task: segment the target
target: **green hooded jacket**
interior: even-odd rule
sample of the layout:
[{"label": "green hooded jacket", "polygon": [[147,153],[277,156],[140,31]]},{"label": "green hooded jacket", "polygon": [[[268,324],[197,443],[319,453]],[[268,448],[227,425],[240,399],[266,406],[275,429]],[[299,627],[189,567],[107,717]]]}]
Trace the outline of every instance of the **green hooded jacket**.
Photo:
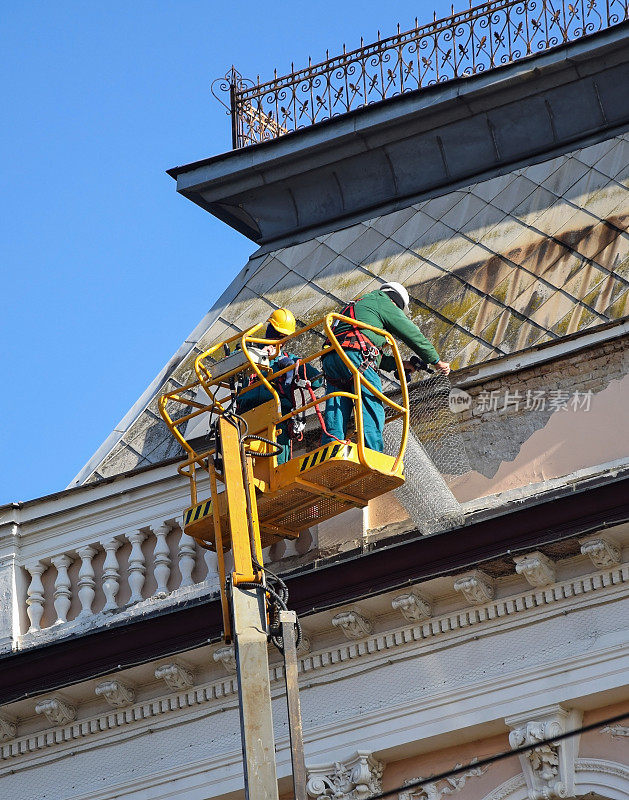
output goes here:
[{"label": "green hooded jacket", "polygon": [[[440,359],[435,348],[417,327],[391,299],[386,292],[378,290],[369,293],[354,303],[354,312],[356,320],[387,331],[407,345],[410,349],[426,362],[432,364],[437,363]],[[395,369],[395,360],[393,356],[382,355],[379,366],[385,371],[392,373]],[[363,331],[365,335],[379,350],[387,340],[382,336],[370,331]],[[350,326],[344,323],[339,323],[334,330],[337,335],[349,330]]]}]

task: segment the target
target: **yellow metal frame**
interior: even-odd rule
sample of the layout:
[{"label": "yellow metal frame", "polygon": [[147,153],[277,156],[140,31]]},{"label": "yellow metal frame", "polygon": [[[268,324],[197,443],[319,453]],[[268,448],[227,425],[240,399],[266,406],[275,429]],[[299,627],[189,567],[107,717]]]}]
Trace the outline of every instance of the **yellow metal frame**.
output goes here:
[{"label": "yellow metal frame", "polygon": [[[190,480],[191,509],[199,503],[197,482],[199,470],[210,477],[210,482],[224,479],[212,468],[213,448],[198,453],[183,436],[182,427],[192,419],[206,413],[215,414],[220,417],[227,413],[233,398],[230,392],[230,381],[245,370],[257,380],[241,391],[242,395],[261,385],[267,389],[275,403],[274,409],[267,403],[269,410],[249,433],[257,434],[276,442],[278,426],[326,401],[330,397],[348,397],[354,404],[356,433],[355,440],[359,461],[367,470],[382,470],[384,465],[375,453],[364,446],[364,423],[361,399],[363,391],[370,392],[391,410],[387,422],[402,417],[402,436],[399,449],[391,466],[386,468],[392,474],[401,474],[402,461],[408,434],[409,419],[407,386],[403,376],[400,381],[402,390],[401,403],[397,403],[372,385],[350,360],[338,341],[333,328],[337,321],[379,334],[390,345],[399,377],[404,375],[403,363],[395,339],[387,332],[337,313],[329,313],[324,317],[280,339],[268,340],[259,335],[267,323],[261,323],[216,344],[197,356],[194,363],[196,380],[178,389],[166,393],[159,398],[159,411],[172,433],[189,456],[177,469]],[[287,413],[282,413],[279,395],[272,382],[293,369],[292,365],[276,372],[257,363],[250,349],[257,346],[273,346],[277,355],[289,344],[306,334],[317,330],[327,338],[326,345],[315,352],[300,358],[300,365],[308,364],[335,350],[352,376],[353,390],[329,392]],[[256,459],[254,486],[263,493],[276,493],[285,486],[292,469],[278,468],[276,456]],[[233,353],[238,348],[242,350],[248,363],[218,377],[212,375],[211,359],[217,360],[227,349]],[[204,403],[190,396],[201,386],[210,402]],[[172,416],[168,407],[171,402],[177,404],[181,416]],[[222,390],[227,395],[218,398]]]}]

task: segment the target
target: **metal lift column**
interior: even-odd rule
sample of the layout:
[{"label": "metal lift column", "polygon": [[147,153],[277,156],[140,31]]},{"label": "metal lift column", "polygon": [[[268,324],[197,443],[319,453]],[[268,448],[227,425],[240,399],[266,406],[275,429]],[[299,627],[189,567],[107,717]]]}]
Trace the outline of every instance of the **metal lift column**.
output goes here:
[{"label": "metal lift column", "polygon": [[247,465],[241,455],[240,430],[222,417],[219,424],[224,480],[228,506],[234,562],[231,590],[232,632],[234,642],[240,700],[239,704],[246,799],[251,800],[278,800],[278,795],[267,644],[267,616],[263,588],[240,588],[238,582],[249,582],[254,580],[252,561],[254,546],[250,535],[252,528],[259,546],[258,516],[254,512],[248,521],[247,511],[249,487],[246,483]]}]

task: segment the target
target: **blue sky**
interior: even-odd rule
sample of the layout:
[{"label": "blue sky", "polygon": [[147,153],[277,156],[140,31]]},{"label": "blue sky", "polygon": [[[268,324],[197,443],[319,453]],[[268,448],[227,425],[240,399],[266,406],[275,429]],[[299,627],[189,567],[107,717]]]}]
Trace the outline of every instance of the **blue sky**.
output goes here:
[{"label": "blue sky", "polygon": [[397,21],[410,28],[416,15],[423,21],[450,13],[447,3],[330,2],[238,3],[151,0],[99,3],[30,1],[5,5],[0,22],[0,65],[3,117],[0,133],[3,190],[0,196],[0,261],[3,275],[0,336],[4,382],[0,403],[0,503],[29,499],[63,489],[103,441],[255,250],[253,243],[175,193],[175,182],[164,173],[167,168],[223,152],[230,148],[230,125],[224,110],[209,92],[210,83],[234,63],[244,76],[270,78],[274,67],[281,73],[306,63],[309,54],[316,62],[346,43],[348,47],[394,32]]}]

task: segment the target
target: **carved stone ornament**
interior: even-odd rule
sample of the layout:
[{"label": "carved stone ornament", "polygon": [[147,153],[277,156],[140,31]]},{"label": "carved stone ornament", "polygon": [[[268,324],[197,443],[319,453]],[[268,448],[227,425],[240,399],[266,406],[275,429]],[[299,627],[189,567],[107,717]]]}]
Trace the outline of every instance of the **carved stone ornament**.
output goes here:
[{"label": "carved stone ornament", "polygon": [[12,739],[16,736],[17,728],[15,724],[9,720],[3,717],[0,717],[0,742],[5,741]]},{"label": "carved stone ornament", "polygon": [[[575,790],[575,763],[578,750],[579,735],[554,742],[543,744],[519,756],[520,761],[527,785],[529,800],[560,800],[567,797],[573,797]],[[504,721],[512,730],[509,736],[510,745],[514,749],[546,740],[580,727],[583,712],[569,711],[556,704],[528,713],[508,718]]]},{"label": "carved stone ornament", "polygon": [[230,674],[236,674],[236,668],[235,651],[233,646],[225,646],[216,650],[213,654],[214,661],[218,663],[220,662],[226,671]]},{"label": "carved stone ornament", "polygon": [[629,727],[620,725],[614,725],[608,726],[602,728],[600,732],[611,735],[613,739],[614,738],[620,738],[629,737]]},{"label": "carved stone ornament", "polygon": [[493,579],[487,574],[479,570],[475,570],[458,577],[454,584],[455,591],[463,593],[467,601],[472,604],[482,604],[494,598],[495,591]]},{"label": "carved stone ornament", "polygon": [[52,697],[41,701],[36,706],[34,711],[38,714],[44,714],[50,723],[57,725],[63,725],[75,720],[77,715],[77,709],[59,698]]},{"label": "carved stone ornament", "polygon": [[343,762],[335,762],[331,764],[313,766],[307,769],[308,781],[306,786],[308,797],[318,800],[327,800],[331,797],[335,800],[365,800],[372,795],[382,792],[382,776],[385,765],[373,757],[373,753],[366,751],[358,751],[353,757]]},{"label": "carved stone ornament", "polygon": [[394,610],[399,610],[405,619],[412,622],[420,621],[429,618],[432,614],[432,607],[428,600],[427,600],[418,593],[412,592],[411,593],[399,595],[393,599],[391,604]]},{"label": "carved stone ornament", "polygon": [[588,556],[596,567],[600,569],[608,568],[619,564],[621,559],[621,550],[617,543],[607,535],[594,535],[580,541],[581,547],[581,553]]},{"label": "carved stone ornament", "polygon": [[[444,796],[456,793],[464,787],[468,778],[482,775],[487,772],[487,768],[473,767],[472,768],[458,775],[436,782],[427,783],[422,786],[401,791],[398,796],[398,800],[440,800]],[[405,783],[414,783],[423,779],[420,777],[416,777]],[[462,764],[456,764],[454,769],[460,768]],[[472,759],[471,764],[475,763],[478,759]]]},{"label": "carved stone ornament", "polygon": [[555,563],[542,553],[537,550],[528,554],[514,557],[515,567],[517,573],[523,575],[531,586],[537,587],[541,587],[549,585],[555,582],[556,578]]},{"label": "carved stone ornament", "polygon": [[311,651],[311,642],[309,638],[302,633],[302,637],[299,645],[296,650],[299,657],[305,655]]},{"label": "carved stone ornament", "polygon": [[95,689],[95,694],[102,697],[113,707],[119,708],[127,706],[134,702],[135,696],[135,691],[120,681],[114,679],[98,684]]},{"label": "carved stone ornament", "polygon": [[342,612],[336,615],[332,618],[332,622],[333,626],[340,628],[348,640],[355,640],[360,639],[371,634],[373,629],[371,621],[356,610],[351,610],[346,612]]},{"label": "carved stone ornament", "polygon": [[173,662],[174,663],[162,664],[155,671],[155,677],[166,682],[169,688],[176,690],[184,690],[193,686],[193,676],[190,670],[180,664]]}]

